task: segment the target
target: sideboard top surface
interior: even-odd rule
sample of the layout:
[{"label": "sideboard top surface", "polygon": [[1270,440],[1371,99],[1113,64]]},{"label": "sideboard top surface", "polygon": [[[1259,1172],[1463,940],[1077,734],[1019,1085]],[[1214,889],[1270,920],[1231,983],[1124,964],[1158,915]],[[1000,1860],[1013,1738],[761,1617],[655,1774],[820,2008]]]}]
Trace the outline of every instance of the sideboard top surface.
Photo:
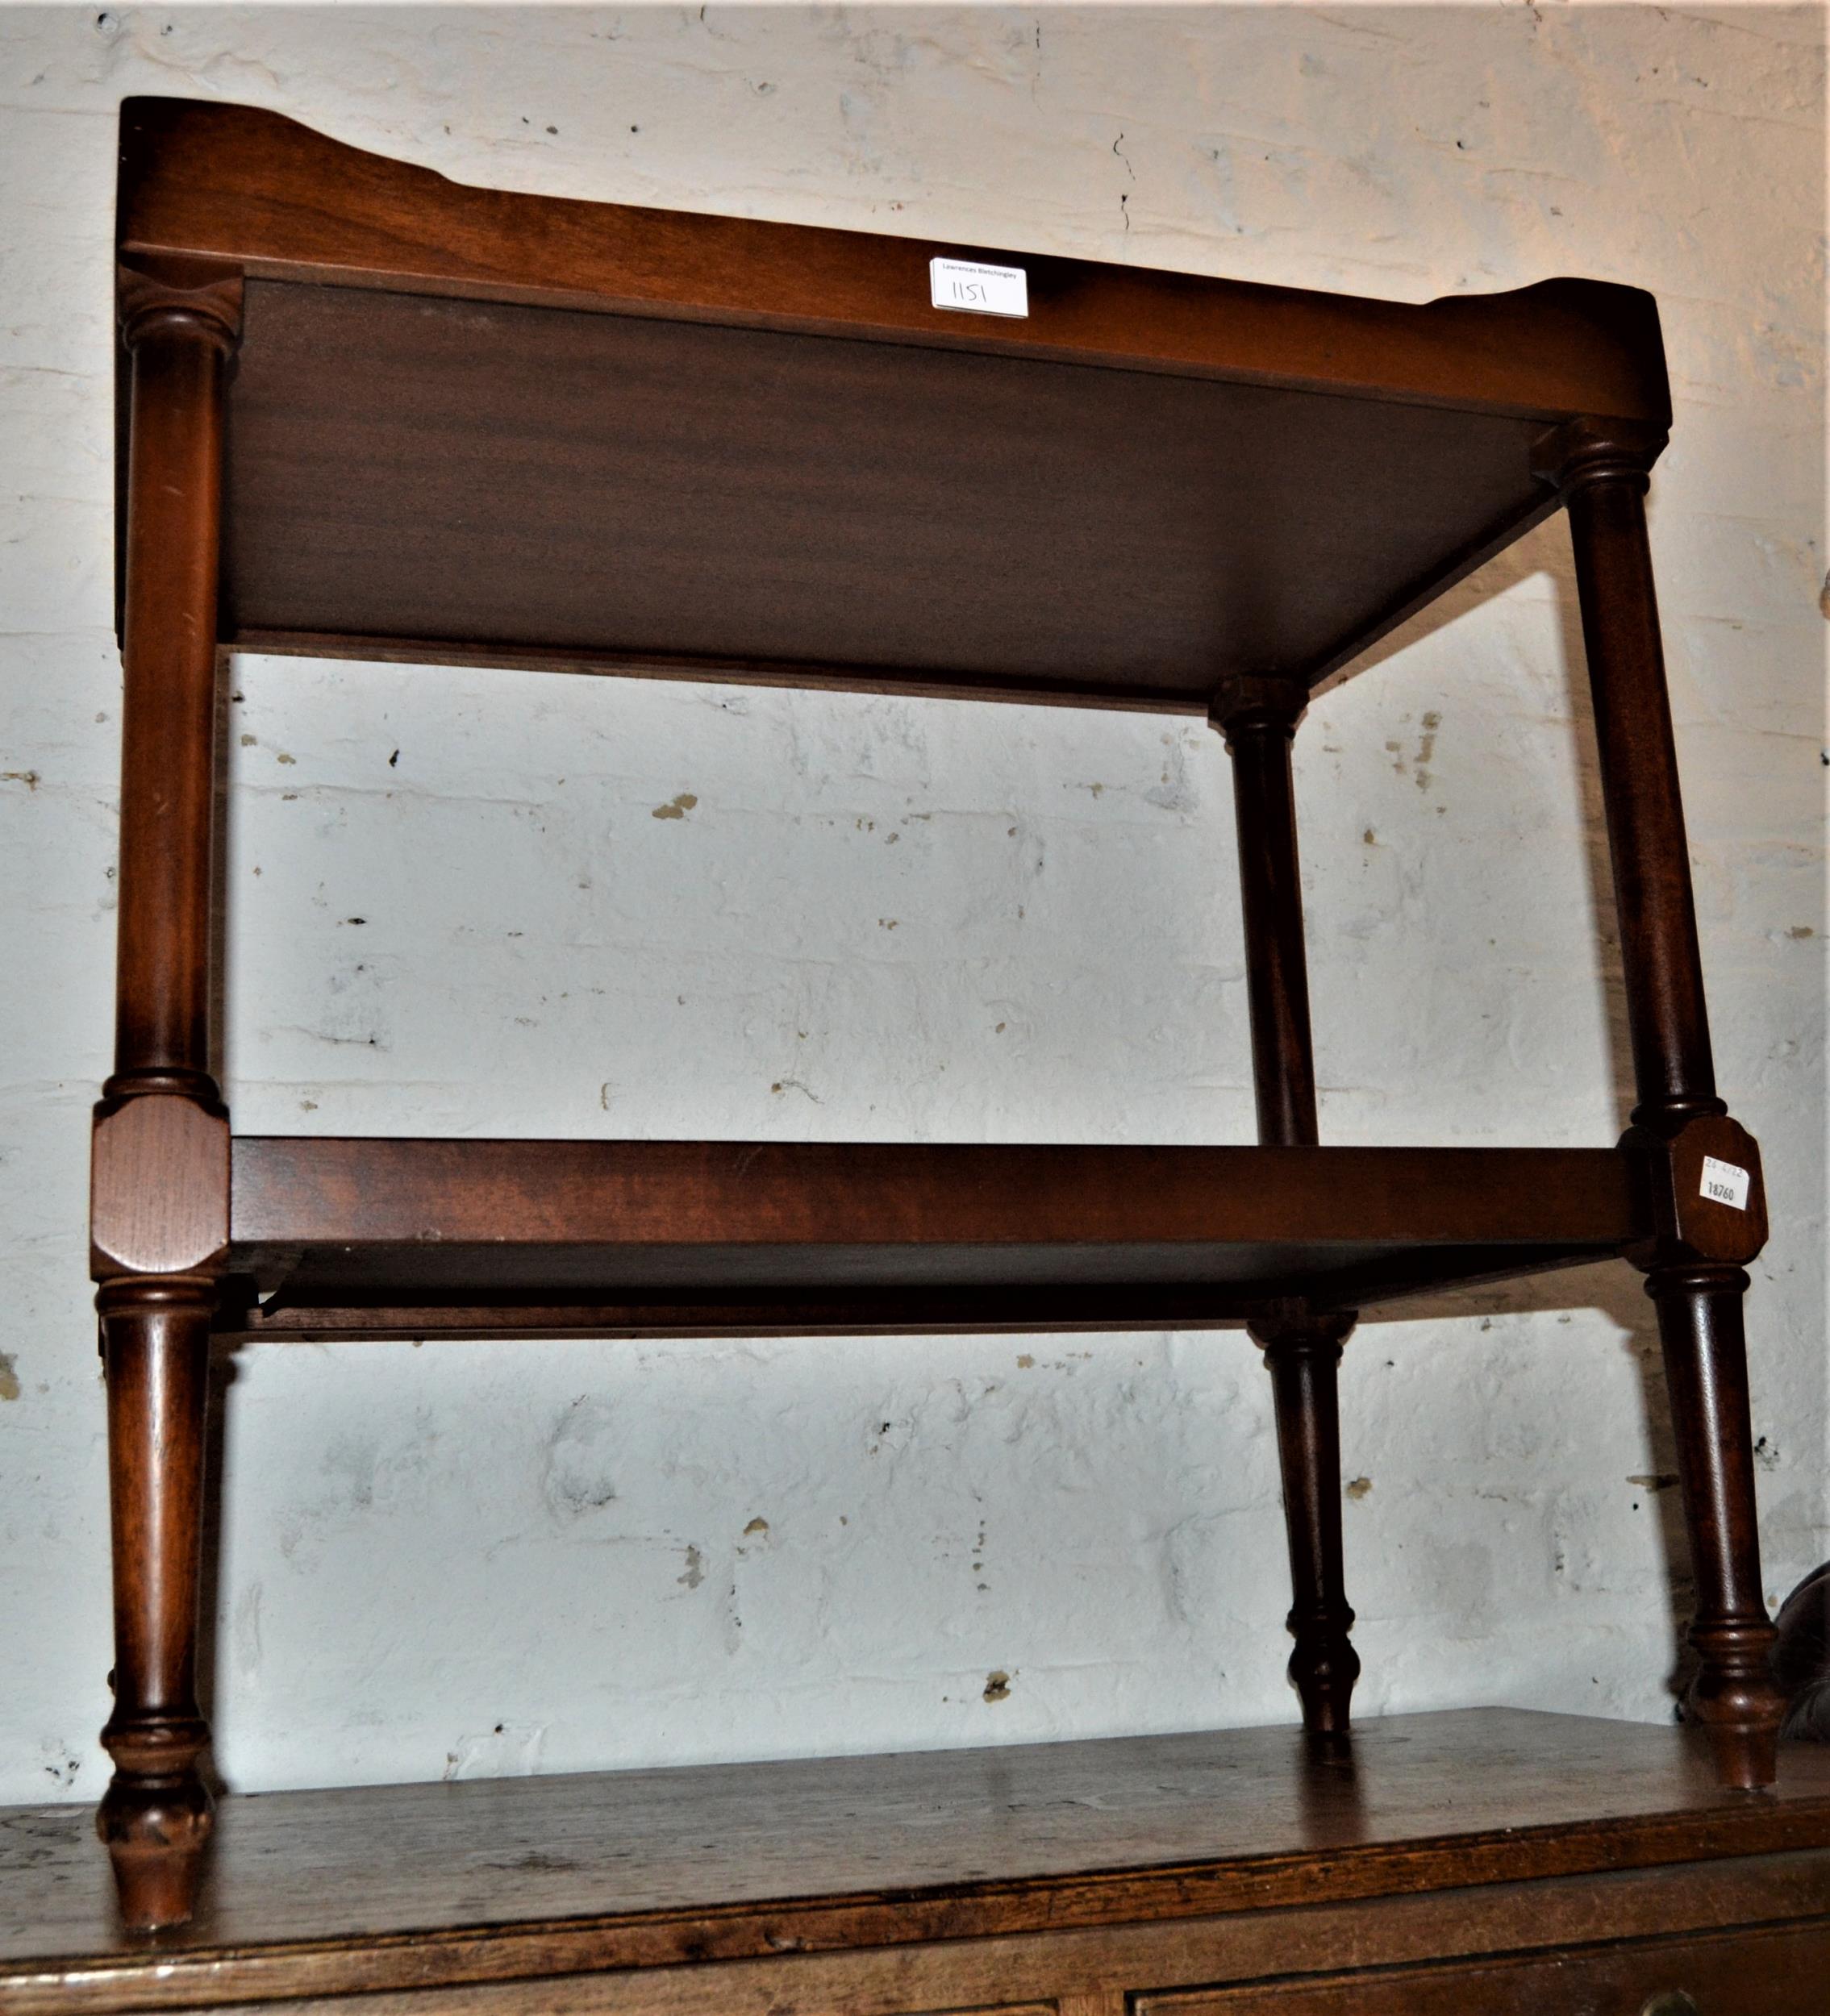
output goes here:
[{"label": "sideboard top surface", "polygon": [[[1670,417],[1657,309],[1638,289],[1575,279],[1413,306],[992,248],[468,188],[249,107],[139,98],[123,104],[118,240],[123,268],[193,284],[241,277],[244,331],[229,399],[222,635],[244,648],[603,669],[1198,711],[1231,672],[1321,680],[1555,506],[1540,446],[1573,419],[1623,427],[1656,444]],[[928,264],[937,254],[1023,266],[1031,312],[1012,319],[933,308]]]},{"label": "sideboard top surface", "polygon": [[1324,1755],[1282,1727],[841,1759],[231,1797],[195,1922],[151,1943],[121,1934],[87,1811],[72,1806],[0,1810],[0,1997],[56,1978],[64,2010],[113,2006],[111,1986],[149,1988],[140,1955],[158,1961],[157,2006],[187,2006],[240,1993],[361,1987],[365,1942],[411,1938],[416,1984],[541,1962],[612,1968],[1265,1909],[1830,1847],[1830,1752],[1788,1747],[1776,1789],[1757,1796],[1721,1789],[1695,1737],[1673,1729],[1493,1709],[1365,1722],[1345,1750]]}]

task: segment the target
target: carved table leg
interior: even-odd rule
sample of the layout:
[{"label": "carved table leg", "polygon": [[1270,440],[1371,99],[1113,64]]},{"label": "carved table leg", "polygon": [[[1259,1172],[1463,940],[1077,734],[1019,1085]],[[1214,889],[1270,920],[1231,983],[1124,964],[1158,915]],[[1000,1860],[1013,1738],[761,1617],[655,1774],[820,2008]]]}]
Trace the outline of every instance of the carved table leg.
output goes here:
[{"label": "carved table leg", "polygon": [[[1302,686],[1266,677],[1230,680],[1214,698],[1212,719],[1225,736],[1233,768],[1257,1123],[1261,1143],[1272,1146],[1314,1145],[1318,1131],[1290,755],[1292,738],[1307,695]],[[1294,1304],[1265,1312],[1249,1325],[1273,1380],[1293,1596],[1288,1623],[1296,1641],[1288,1671],[1303,1702],[1305,1726],[1313,1735],[1340,1736],[1349,1729],[1350,1695],[1361,1667],[1349,1637],[1354,1615],[1345,1598],[1342,1548],[1337,1372],[1343,1344],[1357,1320],[1352,1312],[1316,1313]]]},{"label": "carved table leg", "polygon": [[229,1125],[211,1074],[212,908],[217,684],[216,612],[224,381],[240,307],[238,281],[165,285],[146,274],[123,273],[122,298],[131,382],[123,640],[124,677],[115,1069],[95,1110],[90,1250],[106,1367],[115,1586],[115,1706],[102,1737],[117,1768],[98,1817],[129,1926],[156,1929],[190,1918],[212,1813],[198,1765],[209,1737],[198,1706],[195,1674],[209,1339],[228,1237]]},{"label": "carved table leg", "polygon": [[1741,1297],[1749,1283],[1741,1265],[1760,1252],[1766,1233],[1757,1149],[1716,1094],[1685,830],[1644,509],[1647,464],[1657,444],[1620,439],[1594,427],[1574,430],[1562,444],[1558,480],[1566,496],[1594,703],[1638,1097],[1625,1147],[1639,1160],[1653,1206],[1654,1233],[1636,1258],[1657,1308],[1699,1606],[1690,1633],[1701,1664],[1687,1702],[1691,1717],[1712,1733],[1724,1781],[1744,1788],[1771,1782],[1785,1699],[1769,1664],[1775,1636],[1761,1593]]}]

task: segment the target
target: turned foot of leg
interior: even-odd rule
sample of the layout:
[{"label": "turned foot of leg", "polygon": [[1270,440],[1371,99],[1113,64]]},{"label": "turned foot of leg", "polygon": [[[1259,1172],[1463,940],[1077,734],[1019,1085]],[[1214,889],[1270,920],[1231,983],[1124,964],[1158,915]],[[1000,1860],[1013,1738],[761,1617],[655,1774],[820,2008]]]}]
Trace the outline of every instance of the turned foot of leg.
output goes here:
[{"label": "turned foot of leg", "polygon": [[101,1738],[116,1767],[97,1821],[114,1864],[124,1921],[135,1930],[181,1924],[192,1915],[213,1801],[197,1768],[209,1738],[195,1698],[195,1655],[202,1534],[203,1454],[210,1326],[215,1285],[200,1277],[161,1277],[110,1281],[98,1294],[106,1364],[115,1581],[115,1709]]},{"label": "turned foot of leg", "polygon": [[1342,1347],[1356,1320],[1352,1314],[1317,1315],[1302,1314],[1254,1320],[1250,1334],[1263,1347],[1273,1381],[1294,1600],[1287,1625],[1296,1639],[1287,1672],[1302,1700],[1305,1727],[1317,1737],[1340,1737],[1349,1730],[1350,1697],[1361,1667],[1349,1635],[1355,1616],[1345,1597],[1342,1543],[1337,1374]]},{"label": "turned foot of leg", "polygon": [[[193,1915],[205,1847],[213,1822],[213,1799],[194,1767],[207,1741],[207,1732],[200,1721],[181,1742],[150,1743],[151,1730],[128,1732],[110,1727],[102,1738],[117,1766],[98,1814],[98,1833],[110,1854],[123,1921],[131,1928],[149,1930],[184,1923]],[[163,1748],[178,1767],[164,1772],[151,1767]]]},{"label": "turned foot of leg", "polygon": [[1687,1718],[1709,1732],[1724,1783],[1749,1789],[1770,1783],[1776,1775],[1777,1741],[1786,1703],[1770,1664],[1778,1632],[1767,1615],[1761,1581],[1742,1303],[1749,1278],[1740,1268],[1717,1264],[1656,1268],[1646,1285],[1657,1309],[1698,1600],[1690,1639],[1701,1664],[1685,1702]]},{"label": "turned foot of leg", "polygon": [[1312,1735],[1327,1737],[1344,1735],[1349,1729],[1351,1694],[1362,1667],[1349,1635],[1356,1613],[1344,1602],[1336,1606],[1303,1614],[1293,1609],[1286,1622],[1296,1640],[1286,1671],[1302,1701],[1305,1728]]},{"label": "turned foot of leg", "polygon": [[1686,1720],[1708,1731],[1719,1776],[1725,1786],[1754,1790],[1774,1783],[1777,1775],[1778,1736],[1786,1705],[1771,1672],[1770,1660],[1775,1635],[1771,1627],[1713,1626],[1699,1622],[1692,1627],[1689,1639],[1703,1664],[1685,1697]]}]

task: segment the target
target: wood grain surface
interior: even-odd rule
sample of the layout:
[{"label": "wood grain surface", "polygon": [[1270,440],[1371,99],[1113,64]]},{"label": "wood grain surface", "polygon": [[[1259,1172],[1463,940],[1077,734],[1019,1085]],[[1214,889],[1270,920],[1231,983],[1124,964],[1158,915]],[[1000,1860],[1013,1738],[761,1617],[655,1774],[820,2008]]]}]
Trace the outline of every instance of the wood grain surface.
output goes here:
[{"label": "wood grain surface", "polygon": [[565,1334],[1115,1326],[1240,1320],[1269,1297],[1300,1292],[1350,1307],[1434,1283],[1515,1275],[1620,1253],[1644,1229],[1630,1164],[1614,1150],[1382,1149],[560,1141],[244,1136],[233,1143],[231,1265],[274,1300],[224,1320],[251,1333],[304,1323],[314,1334],[417,1335],[507,1329]]},{"label": "wood grain surface", "polygon": [[1612,1149],[1140,1147],[237,1136],[233,1145],[231,1235],[237,1247],[375,1243],[727,1246],[1203,1244],[1278,1240],[1453,1243],[1477,1240],[1610,1244],[1631,1236],[1637,1220],[1627,1164]]},{"label": "wood grain surface", "polygon": [[1830,1922],[1670,1941],[1619,1943],[1540,1956],[1488,1956],[1471,1964],[1437,1964],[1261,1985],[1142,1997],[1133,2005],[1134,2016],[1549,2016],[1549,2012],[1618,2011],[1624,2016],[1823,2016],[1830,1972]]},{"label": "wood grain surface", "polygon": [[230,1132],[226,1114],[209,1111],[192,1099],[162,1093],[131,1098],[97,1116],[92,1143],[91,1201],[92,1272],[98,1280],[125,1273],[183,1273],[206,1267],[221,1257],[229,1238]]},{"label": "wood grain surface", "polygon": [[[260,277],[794,330],[1228,377],[1540,418],[1591,413],[1667,426],[1670,406],[1655,304],[1640,289],[1578,279],[1552,279],[1504,295],[1455,297],[1424,305],[1378,302],[986,248],[468,188],[425,169],[356,149],[263,109],[211,102],[131,97],[123,102],[118,245],[128,263],[222,262]],[[927,263],[935,254],[1018,259],[1029,272],[1030,316],[1018,323],[935,310],[929,302]]]},{"label": "wood grain surface", "polygon": [[[1331,1757],[1290,1730],[1263,1730],[894,1756],[227,1797],[196,1921],[150,1943],[119,1931],[103,1857],[79,1808],[14,1809],[0,1816],[0,2008],[50,1980],[94,1980],[95,2001],[156,1964],[173,1999],[304,1988],[454,1981],[532,1970],[660,1967],[1277,1910],[1751,1857],[1791,1857],[1764,1886],[1777,1911],[1830,1910],[1830,1755],[1812,1746],[1790,1750],[1777,1790],[1751,1797],[1720,1789],[1707,1752],[1679,1731],[1490,1710],[1370,1722]],[[1560,1920],[1571,1938],[1598,1922],[1594,1910]],[[1624,1904],[1591,1937],[1633,1925]]]},{"label": "wood grain surface", "polygon": [[[206,2008],[234,2016],[1131,2016],[1136,1991],[1272,1981],[1349,1969],[1358,1984],[1376,1986],[1382,1972],[1454,1958],[1475,1960],[1460,1984],[1477,2012],[1482,1967],[1586,1940],[1590,1951],[1636,1957],[1678,1947],[1701,1927],[1731,1932],[1745,1957],[1740,2001],[1711,2003],[1708,2016],[1772,2016],[1760,1967],[1767,1933],[1779,1922],[1815,1930],[1830,1922],[1830,1852],[1809,1851],[1598,1874],[1113,1925],[805,1952],[786,1946],[766,1957],[635,1969],[596,1966],[590,1931],[563,1923],[479,1931],[469,1942],[344,1939],[300,1947],[165,1957],[157,1951],[15,1972],[0,1980],[0,2006],[11,2016],[81,2016],[130,2010]],[[1649,2010],[1637,1999],[1599,2005],[1604,2016],[1692,2016],[1688,2010]],[[1573,2016],[1555,2002],[1529,2016]]]},{"label": "wood grain surface", "polygon": [[250,647],[277,633],[420,641],[429,660],[544,648],[589,662],[704,673],[795,666],[802,681],[1203,709],[1222,674],[1274,667],[1319,678],[1362,648],[1387,621],[1554,509],[1557,494],[1532,466],[1539,422],[1206,378],[684,322],[252,281],[229,405],[223,635]]},{"label": "wood grain surface", "polygon": [[1544,441],[1598,416],[1658,445],[1670,415],[1656,306],[1639,290],[1575,279],[1426,304],[1382,302],[976,247],[973,254],[1024,264],[1031,312],[1018,320],[948,313],[930,304],[928,260],[964,248],[886,236],[465,189],[249,107],[138,98],[123,104],[118,248],[127,274],[247,283],[228,422],[222,634],[247,648],[536,663],[1195,710],[1229,670],[1324,678],[1558,504]]}]

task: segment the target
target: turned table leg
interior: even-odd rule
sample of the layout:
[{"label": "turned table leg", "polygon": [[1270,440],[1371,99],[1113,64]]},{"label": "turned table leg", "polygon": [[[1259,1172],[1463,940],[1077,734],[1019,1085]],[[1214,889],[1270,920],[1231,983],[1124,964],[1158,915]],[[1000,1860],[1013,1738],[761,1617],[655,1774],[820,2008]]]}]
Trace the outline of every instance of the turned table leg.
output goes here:
[{"label": "turned table leg", "polygon": [[1771,1666],[1777,1633],[1765,1606],[1755,1518],[1754,1472],[1742,1309],[1749,1277],[1737,1267],[1699,1265],[1656,1268],[1645,1284],[1657,1310],[1697,1597],[1690,1635],[1701,1664],[1686,1702],[1690,1716],[1714,1735],[1723,1776],[1731,1784],[1750,1787],[1771,1783],[1776,1773],[1778,1733],[1786,1702]]},{"label": "turned table leg", "polygon": [[114,1864],[124,1920],[138,1929],[180,1923],[191,1915],[212,1803],[198,1766],[209,1738],[195,1696],[208,1345],[228,1231],[228,1123],[211,1068],[218,576],[223,386],[240,305],[235,282],[175,288],[133,273],[123,277],[124,339],[132,370],[123,635],[124,693],[115,1066],[95,1112],[91,1243],[106,1374],[115,1589],[115,1709],[102,1738],[116,1766],[98,1819]]},{"label": "turned table leg", "polygon": [[1295,1641],[1287,1670],[1303,1702],[1305,1726],[1315,1735],[1340,1735],[1349,1731],[1350,1697],[1361,1665],[1349,1635],[1355,1616],[1344,1593],[1337,1381],[1341,1348],[1356,1320],[1351,1314],[1332,1317],[1302,1313],[1254,1319],[1250,1333],[1263,1347],[1273,1383],[1293,1598],[1287,1623]]},{"label": "turned table leg", "polygon": [[[1658,1315],[1698,1601],[1690,1638],[1701,1662],[1686,1702],[1691,1718],[1711,1732],[1724,1781],[1744,1787],[1771,1782],[1785,1700],[1770,1667],[1775,1635],[1761,1593],[1741,1297],[1749,1283],[1740,1265],[1759,1251],[1765,1233],[1757,1148],[1716,1094],[1687,849],[1644,508],[1646,452],[1596,429],[1574,438],[1560,475],[1570,522],[1607,814],[1638,1100],[1625,1144],[1644,1170],[1656,1218],[1656,1234],[1639,1256]],[[1733,1175],[1711,1189],[1705,1156]]]},{"label": "turned table leg", "polygon": [[[1292,738],[1307,696],[1303,687],[1271,679],[1230,680],[1215,698],[1211,717],[1225,737],[1233,768],[1258,1135],[1266,1146],[1315,1145],[1318,1131],[1290,755]],[[1303,1703],[1305,1727],[1314,1735],[1339,1735],[1349,1729],[1350,1696],[1361,1666],[1349,1636],[1354,1617],[1344,1595],[1336,1373],[1344,1343],[1357,1321],[1353,1312],[1319,1312],[1291,1303],[1262,1312],[1248,1326],[1272,1377],[1293,1594],[1288,1625],[1296,1640],[1288,1670]]]},{"label": "turned table leg", "polygon": [[116,1766],[98,1815],[98,1830],[114,1860],[124,1918],[136,1926],[180,1922],[190,1917],[202,1849],[211,1824],[211,1798],[197,1769],[209,1735],[196,1702],[195,1660],[202,1540],[204,1430],[213,1283],[204,1278],[169,1277],[107,1283],[98,1294],[106,1369],[115,1581],[115,1709],[102,1738]]}]

